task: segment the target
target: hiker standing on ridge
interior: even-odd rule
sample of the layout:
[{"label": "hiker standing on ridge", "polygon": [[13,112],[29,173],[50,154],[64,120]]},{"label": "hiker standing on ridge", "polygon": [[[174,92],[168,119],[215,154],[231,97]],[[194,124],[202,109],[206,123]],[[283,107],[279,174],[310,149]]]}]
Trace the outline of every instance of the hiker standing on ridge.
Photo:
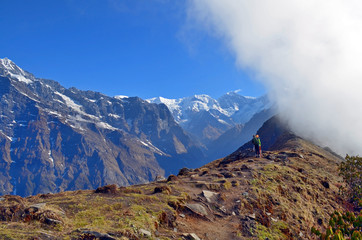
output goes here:
[{"label": "hiker standing on ridge", "polygon": [[260,157],[261,159],[261,141],[259,137],[259,135],[254,135],[252,141],[253,145],[254,145],[256,157]]}]

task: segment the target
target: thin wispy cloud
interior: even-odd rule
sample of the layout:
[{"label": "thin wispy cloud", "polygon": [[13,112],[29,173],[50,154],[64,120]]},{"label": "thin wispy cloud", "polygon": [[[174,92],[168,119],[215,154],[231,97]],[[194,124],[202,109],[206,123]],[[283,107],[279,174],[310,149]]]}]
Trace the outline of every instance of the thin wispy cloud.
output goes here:
[{"label": "thin wispy cloud", "polygon": [[353,0],[331,0],[327,1],[309,0],[302,1],[296,0],[222,0],[191,0],[189,4],[189,14],[194,21],[215,36],[221,37],[235,54],[237,63],[242,68],[252,69],[256,74],[257,80],[262,81],[269,91],[271,98],[275,100],[283,116],[297,133],[308,138],[312,138],[321,144],[329,146],[340,154],[356,154],[361,152],[362,146],[362,43],[362,2]]}]

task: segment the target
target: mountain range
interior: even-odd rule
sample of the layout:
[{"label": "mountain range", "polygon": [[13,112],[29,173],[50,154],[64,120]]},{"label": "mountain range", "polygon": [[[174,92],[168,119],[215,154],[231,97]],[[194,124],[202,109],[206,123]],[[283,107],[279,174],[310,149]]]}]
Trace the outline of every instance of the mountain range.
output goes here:
[{"label": "mountain range", "polygon": [[1,194],[16,194],[24,196],[39,193],[55,192],[69,190],[94,188],[105,184],[114,183],[121,185],[127,185],[152,181],[156,176],[175,171],[184,166],[195,167],[201,164],[204,159],[203,153],[193,142],[186,132],[176,123],[165,105],[151,104],[137,97],[121,99],[110,97],[103,94],[91,91],[81,91],[75,88],[66,89],[55,81],[38,78],[20,68],[8,59],[0,59],[0,97],[1,101],[0,114],[0,189]]},{"label": "mountain range", "polygon": [[199,140],[202,144],[207,145],[218,138],[228,130],[238,125],[243,125],[249,121],[255,114],[272,107],[272,105],[266,95],[258,98],[242,96],[235,91],[233,92],[229,92],[217,99],[215,99],[207,95],[196,95],[189,97],[174,99],[168,99],[161,97],[153,98],[146,100],[152,103],[163,103],[168,107],[177,123]]},{"label": "mountain range", "polygon": [[[266,97],[256,98],[244,97],[233,91],[216,100],[206,95],[199,95],[176,100],[162,98],[143,100],[137,97],[128,97],[122,96],[110,97],[98,92],[79,90],[73,87],[68,89],[53,80],[41,79],[22,69],[10,60],[5,58],[0,60],[0,194],[17,194],[23,196],[43,193],[82,189],[93,189],[103,185],[116,183],[120,186],[124,186],[152,181],[155,177],[177,173],[180,168],[185,167],[193,168],[198,167],[210,160],[229,154],[247,141],[250,137],[274,112],[270,108],[271,104]],[[218,143],[227,138],[230,143],[225,147]]]}]

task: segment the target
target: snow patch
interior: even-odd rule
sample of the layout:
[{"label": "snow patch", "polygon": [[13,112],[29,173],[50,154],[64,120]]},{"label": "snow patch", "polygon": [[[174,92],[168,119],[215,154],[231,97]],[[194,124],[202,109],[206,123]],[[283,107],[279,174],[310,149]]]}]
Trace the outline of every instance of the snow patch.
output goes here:
[{"label": "snow patch", "polygon": [[[77,104],[70,98],[69,97],[62,94],[58,92],[56,92],[54,93],[63,98],[64,102],[63,102],[59,100],[55,100],[63,104],[65,103],[68,106],[75,111],[84,116],[94,120],[95,121],[99,121],[99,117],[87,113],[82,110],[82,106]],[[77,118],[81,121],[88,121],[84,119],[83,120],[82,116],[78,116],[77,114]]]},{"label": "snow patch", "polygon": [[115,131],[115,130],[119,130],[116,128],[115,128],[108,124],[104,122],[100,122],[96,123],[97,126],[101,128],[107,129]]},{"label": "snow patch", "polygon": [[11,141],[15,140],[11,137],[10,137],[7,135],[1,130],[0,129],[0,133],[4,136],[10,141]]},{"label": "snow patch", "polygon": [[49,149],[48,156],[49,154],[49,159],[51,162],[54,167],[54,160],[51,155],[52,155],[51,149],[50,151]]},{"label": "snow patch", "polygon": [[18,89],[19,93],[20,93],[30,99],[34,101],[39,103],[39,101],[38,100],[31,97],[25,93],[19,90]]},{"label": "snow patch", "polygon": [[44,109],[48,114],[58,116],[56,117],[61,117],[63,116],[59,113],[48,109]]},{"label": "snow patch", "polygon": [[219,122],[225,125],[229,125],[230,124],[225,121],[221,119],[217,119]]},{"label": "snow patch", "polygon": [[75,115],[77,116],[68,116],[68,119],[65,120],[65,123],[68,123],[72,128],[77,129],[81,131],[84,131],[84,128],[82,128],[81,123],[82,122],[89,122],[89,121],[84,119],[79,115]]},{"label": "snow patch", "polygon": [[82,128],[81,123],[92,123],[96,125],[97,127],[107,129],[114,131],[119,130],[119,129],[114,127],[107,123],[100,121],[99,118],[92,115],[88,115],[88,114],[85,116],[90,116],[93,118],[89,119],[85,119],[80,115],[72,116],[68,116],[68,118],[65,122],[69,124],[72,127],[80,130],[83,131],[86,129]]},{"label": "snow patch", "polygon": [[8,72],[8,73],[12,79],[13,78],[14,78],[18,80],[19,81],[23,82],[27,84],[33,83],[33,81],[21,75],[10,73],[12,72]]},{"label": "snow patch", "polygon": [[166,154],[156,147],[150,142],[147,139],[146,142],[139,140],[138,140],[140,143],[147,147],[152,151],[157,154],[162,155],[160,156],[168,155]]},{"label": "snow patch", "polygon": [[111,117],[118,119],[122,117],[119,115],[109,113],[108,116]]},{"label": "snow patch", "polygon": [[97,101],[97,100],[94,99],[84,98],[86,100],[93,103]]},{"label": "snow patch", "polygon": [[119,100],[126,99],[124,98],[129,98],[129,96],[122,95],[118,95],[113,97]]},{"label": "snow patch", "polygon": [[251,99],[254,100],[258,98],[255,97],[249,96],[243,96],[247,99]]},{"label": "snow patch", "polygon": [[65,104],[74,110],[78,112],[84,113],[83,112],[81,109],[81,105],[76,104],[72,99],[67,96],[56,91],[54,93],[59,96],[64,100]]}]

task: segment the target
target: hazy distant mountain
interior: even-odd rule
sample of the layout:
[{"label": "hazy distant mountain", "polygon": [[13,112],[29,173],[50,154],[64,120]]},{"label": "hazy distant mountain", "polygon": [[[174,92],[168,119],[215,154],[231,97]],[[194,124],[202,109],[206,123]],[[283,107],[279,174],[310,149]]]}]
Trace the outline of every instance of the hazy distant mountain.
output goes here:
[{"label": "hazy distant mountain", "polygon": [[200,149],[174,120],[170,112],[166,106],[149,103],[137,97],[112,98],[94,91],[81,91],[75,88],[66,89],[55,81],[35,78],[31,73],[24,71],[8,59],[0,59],[0,193],[26,195],[66,190],[95,188],[106,184],[115,183],[119,185],[126,185],[146,182],[154,179],[156,175],[175,173],[182,167],[194,167],[202,164],[204,158]]},{"label": "hazy distant mountain", "polygon": [[267,109],[271,108],[272,105],[266,95],[257,98],[251,97],[242,96],[236,92],[229,92],[218,99],[221,107],[227,111],[230,115],[234,122],[241,124],[247,123],[255,114]]},{"label": "hazy distant mountain", "polygon": [[199,141],[205,145],[207,145],[218,138],[228,130],[238,125],[247,123],[255,114],[271,107],[271,104],[266,96],[255,98],[242,96],[236,92],[229,92],[216,100],[207,95],[198,95],[177,99],[168,99],[160,97],[149,99],[147,100],[152,103],[165,104],[169,109],[178,123],[187,131],[196,137]]}]

